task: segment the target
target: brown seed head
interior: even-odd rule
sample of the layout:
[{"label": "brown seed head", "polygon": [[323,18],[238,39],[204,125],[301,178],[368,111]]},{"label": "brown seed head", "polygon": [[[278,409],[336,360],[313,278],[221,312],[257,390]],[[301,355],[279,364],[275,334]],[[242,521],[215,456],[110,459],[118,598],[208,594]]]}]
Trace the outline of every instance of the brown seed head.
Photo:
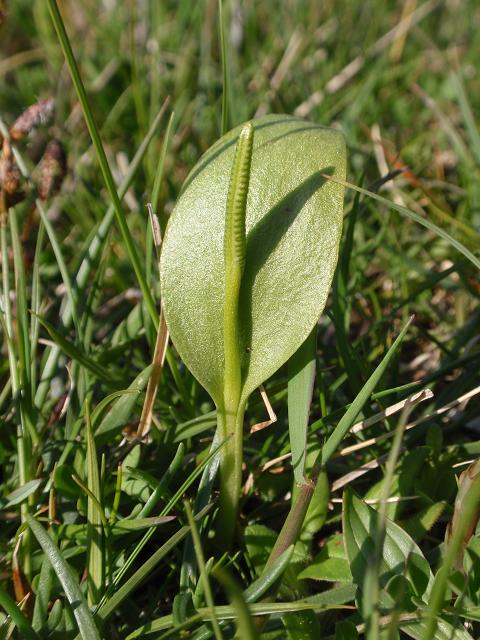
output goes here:
[{"label": "brown seed head", "polygon": [[59,191],[67,170],[66,155],[62,144],[57,140],[51,140],[48,144],[41,160],[35,172],[35,178],[37,185],[39,198],[44,201],[52,197]]},{"label": "brown seed head", "polygon": [[22,176],[12,152],[11,146],[8,140],[4,139],[2,145],[2,150],[0,154],[0,216],[3,222],[7,213],[9,208],[21,201],[25,197],[22,186]]},{"label": "brown seed head", "polygon": [[[3,139],[2,152],[0,159],[0,186],[9,201],[22,191],[21,185],[22,181],[21,173],[13,155],[10,143],[7,139]],[[12,206],[11,202],[8,206]]]},{"label": "brown seed head", "polygon": [[25,110],[17,119],[10,128],[10,135],[13,140],[18,140],[22,139],[35,128],[39,126],[48,123],[52,117],[54,109],[54,99],[46,99],[32,105]]},{"label": "brown seed head", "polygon": [[0,0],[0,26],[1,28],[6,21],[7,15],[7,13],[6,0]]}]

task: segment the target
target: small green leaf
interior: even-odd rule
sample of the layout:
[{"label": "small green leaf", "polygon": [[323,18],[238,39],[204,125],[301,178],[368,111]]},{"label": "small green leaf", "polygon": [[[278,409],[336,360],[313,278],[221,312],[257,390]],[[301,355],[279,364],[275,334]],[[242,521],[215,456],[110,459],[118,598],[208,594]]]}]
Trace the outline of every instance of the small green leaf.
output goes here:
[{"label": "small green leaf", "polygon": [[[242,402],[289,358],[306,339],[323,310],[336,263],[342,222],[343,187],[333,182],[328,182],[322,173],[341,178],[345,175],[345,143],[341,133],[291,117],[276,115],[253,120],[255,135],[246,212],[246,261],[242,281],[239,310],[241,329],[239,339],[242,374]],[[202,157],[187,179],[168,225],[162,249],[161,264],[161,289],[166,318],[173,341],[183,360],[218,405],[222,404],[224,388],[224,335],[225,271],[224,254],[225,211],[234,150],[240,129],[235,129],[224,136]]]},{"label": "small green leaf", "polygon": [[352,576],[349,563],[347,559],[338,558],[320,557],[322,554],[313,561],[314,562],[301,572],[298,577],[300,579],[310,579],[331,582],[352,582]]},{"label": "small green leaf", "polygon": [[43,481],[42,479],[35,479],[26,483],[9,494],[6,498],[7,502],[1,506],[2,509],[11,507],[21,503],[29,496],[35,492],[39,487]]},{"label": "small green leaf", "polygon": [[310,565],[299,574],[299,579],[307,579],[305,578],[334,582],[352,582],[352,576],[349,563],[346,554],[342,536],[336,535],[329,539],[318,555],[314,559]]},{"label": "small green leaf", "polygon": [[285,614],[282,618],[283,623],[289,640],[316,640],[321,637],[321,631],[318,619],[313,611],[303,611],[305,612],[289,613]]}]

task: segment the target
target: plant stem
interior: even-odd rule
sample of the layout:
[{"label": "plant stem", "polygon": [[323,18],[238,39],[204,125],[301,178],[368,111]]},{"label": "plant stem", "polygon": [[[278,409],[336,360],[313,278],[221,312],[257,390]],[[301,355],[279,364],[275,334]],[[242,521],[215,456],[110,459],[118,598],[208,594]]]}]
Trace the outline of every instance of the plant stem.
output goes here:
[{"label": "plant stem", "polygon": [[233,434],[226,442],[223,448],[220,466],[220,481],[221,485],[220,498],[220,509],[218,535],[222,547],[227,548],[231,543],[235,529],[241,485],[243,453],[243,423],[245,406],[241,405],[235,413],[218,412],[218,426],[222,440]]},{"label": "plant stem", "polygon": [[298,489],[296,497],[268,559],[265,569],[267,569],[293,544],[295,544],[299,536],[312,498],[314,493],[320,470],[320,468],[316,467],[311,472],[310,477],[297,485]]}]

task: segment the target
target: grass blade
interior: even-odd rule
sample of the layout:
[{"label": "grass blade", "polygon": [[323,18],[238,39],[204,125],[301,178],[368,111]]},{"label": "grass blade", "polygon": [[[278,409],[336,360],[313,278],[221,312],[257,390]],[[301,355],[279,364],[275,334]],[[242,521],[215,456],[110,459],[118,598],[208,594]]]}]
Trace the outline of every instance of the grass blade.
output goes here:
[{"label": "grass blade", "polygon": [[11,619],[14,624],[25,640],[40,640],[39,637],[28,620],[11,597],[2,589],[0,589],[0,605]]},{"label": "grass blade", "polygon": [[101,493],[98,463],[95,443],[89,409],[87,402],[86,409],[87,470],[87,484],[89,491],[95,499],[92,499],[88,494],[87,501],[87,521],[88,593],[88,603],[90,607],[99,601],[104,585],[104,563],[102,527],[102,519],[101,506],[102,498]]},{"label": "grass blade", "polygon": [[324,466],[336,450],[345,436],[349,431],[363,407],[370,397],[374,390],[400,346],[410,325],[413,320],[413,315],[406,324],[380,363],[371,375],[336,427],[323,446],[315,465],[320,468]]},{"label": "grass blade", "polygon": [[236,614],[235,620],[237,628],[237,637],[243,640],[258,640],[260,636],[256,629],[255,625],[248,606],[240,588],[230,574],[224,570],[219,569],[214,573],[217,578],[225,588],[233,608]]},{"label": "grass blade", "polygon": [[68,357],[77,362],[88,370],[104,382],[112,382],[114,375],[101,365],[96,362],[82,350],[64,337],[52,324],[45,319],[37,316],[39,321],[47,331],[52,339]]},{"label": "grass blade", "polygon": [[146,305],[154,325],[158,327],[158,312],[151,292],[145,277],[132,236],[130,232],[113,177],[97,127],[87,97],[86,93],[63,21],[56,0],[48,0],[48,5],[53,23],[74,85],[97,156],[105,183],[114,207],[116,217],[123,240],[133,268],[144,297]]},{"label": "grass blade", "polygon": [[202,580],[206,603],[211,615],[211,623],[216,640],[223,640],[223,638],[215,612],[215,605],[207,570],[199,533],[195,523],[190,505],[186,500],[184,504],[191,532],[194,548],[200,572],[200,579]]},{"label": "grass blade", "polygon": [[30,528],[52,566],[62,586],[68,601],[73,611],[79,629],[81,640],[100,640],[100,636],[92,615],[89,609],[82,592],[70,568],[60,552],[42,526],[31,516],[27,514],[26,519]]},{"label": "grass blade", "polygon": [[[190,526],[184,526],[169,538],[169,540],[160,547],[112,596],[101,605],[97,612],[97,616],[104,621],[115,611],[118,607],[151,573],[158,564],[190,531]],[[207,507],[193,517],[196,521],[200,520],[211,508]]]},{"label": "grass blade", "polygon": [[[416,222],[434,233],[446,241],[468,259],[468,260],[480,270],[480,259],[475,256],[465,245],[456,239],[443,229],[439,227],[426,218],[423,217],[407,208],[377,194],[345,181],[325,175],[324,177],[371,198],[398,212],[402,215]],[[471,232],[475,233],[473,228]]]},{"label": "grass blade", "polygon": [[[93,238],[81,263],[73,285],[73,293],[77,296],[85,289],[92,271],[103,248],[115,216],[115,208],[111,203]],[[168,97],[157,115],[147,135],[138,149],[118,190],[120,201],[125,196],[143,160],[149,145],[157,129],[169,103]],[[49,353],[35,396],[35,403],[38,408],[43,405],[49,389],[51,378],[55,371],[61,351],[56,344]],[[72,322],[72,307],[67,304],[62,314],[61,320],[64,328],[69,328]]]},{"label": "grass blade", "polygon": [[470,147],[477,162],[480,166],[480,133],[475,121],[475,117],[472,111],[465,86],[459,73],[453,72],[451,74],[451,78],[462,116],[470,141]]},{"label": "grass blade", "polygon": [[223,11],[223,0],[218,0],[218,23],[221,54],[223,80],[222,103],[221,128],[221,133],[222,137],[229,129],[229,111],[228,107],[229,97],[229,78],[228,71],[227,48],[225,34],[225,27]]}]

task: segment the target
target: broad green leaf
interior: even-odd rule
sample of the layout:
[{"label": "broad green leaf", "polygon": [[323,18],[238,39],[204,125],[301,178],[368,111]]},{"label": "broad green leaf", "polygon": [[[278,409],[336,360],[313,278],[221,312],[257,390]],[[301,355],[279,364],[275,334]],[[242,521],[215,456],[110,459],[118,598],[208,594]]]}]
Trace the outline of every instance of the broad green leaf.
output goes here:
[{"label": "broad green leaf", "polygon": [[[388,581],[395,575],[404,575],[407,579],[415,596],[422,598],[427,598],[433,583],[433,575],[429,566],[420,549],[409,535],[395,523],[387,519],[385,537],[383,549],[383,558],[380,564],[379,575],[380,587],[384,588]],[[355,496],[351,490],[347,489],[344,495],[343,518],[343,528],[346,550],[354,582],[361,587],[363,583],[368,564],[374,550],[374,533],[377,529],[379,516],[378,512]]]},{"label": "broad green leaf", "polygon": [[[336,263],[342,222],[343,187],[321,175],[326,174],[342,179],[345,175],[345,146],[342,134],[289,116],[269,116],[253,121],[255,135],[246,212],[246,261],[240,293],[240,344],[242,376],[242,402],[290,357],[306,339],[324,307]],[[202,157],[187,179],[169,222],[162,249],[161,270],[162,299],[172,340],[185,363],[218,405],[222,403],[224,379],[224,339],[223,335],[225,288],[224,246],[225,212],[234,150],[240,129],[235,129],[224,136]]]},{"label": "broad green leaf", "polygon": [[82,640],[100,640],[100,636],[83,594],[69,566],[60,552],[42,526],[33,518],[28,514],[26,518],[29,526],[52,566],[63,589],[76,619]]},{"label": "broad green leaf", "polygon": [[[459,621],[454,627],[449,621],[438,617],[437,626],[435,633],[435,640],[473,640],[473,638],[467,631]],[[425,640],[427,631],[427,622],[419,617],[417,620],[401,623],[400,626],[401,630],[408,636],[417,640]]]},{"label": "broad green leaf", "polygon": [[293,472],[296,484],[304,479],[307,438],[307,431],[315,377],[316,363],[316,338],[317,332],[315,327],[305,341],[289,360],[288,367],[289,378],[288,383],[288,420]]}]

